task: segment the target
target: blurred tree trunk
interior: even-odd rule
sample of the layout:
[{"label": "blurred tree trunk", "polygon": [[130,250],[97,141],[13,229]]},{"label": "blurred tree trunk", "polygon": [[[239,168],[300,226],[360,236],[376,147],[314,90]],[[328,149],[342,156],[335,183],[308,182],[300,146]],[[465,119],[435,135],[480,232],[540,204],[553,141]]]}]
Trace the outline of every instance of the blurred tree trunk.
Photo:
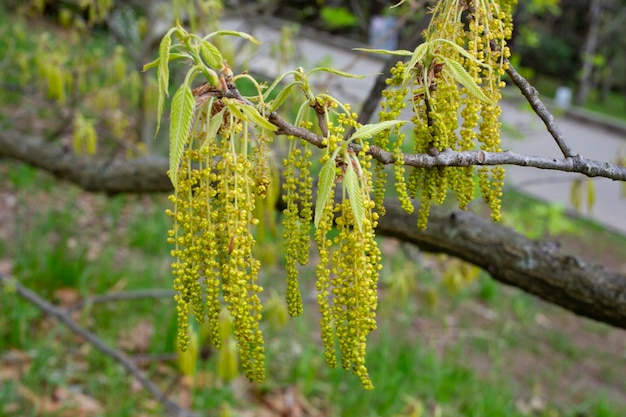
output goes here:
[{"label": "blurred tree trunk", "polygon": [[589,28],[581,56],[583,64],[577,95],[574,103],[580,106],[584,104],[590,91],[592,80],[592,73],[594,64],[593,59],[597,49],[598,43],[598,36],[600,27],[602,11],[602,0],[591,0],[589,11]]}]

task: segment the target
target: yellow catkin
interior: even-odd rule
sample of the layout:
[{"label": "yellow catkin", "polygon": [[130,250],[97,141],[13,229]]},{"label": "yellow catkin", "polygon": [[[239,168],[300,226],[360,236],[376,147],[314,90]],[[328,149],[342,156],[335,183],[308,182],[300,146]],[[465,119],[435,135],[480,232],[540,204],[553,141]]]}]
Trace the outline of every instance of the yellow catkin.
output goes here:
[{"label": "yellow catkin", "polygon": [[[233,117],[220,128],[221,137],[206,138],[203,123],[193,132],[183,156],[175,194],[171,198],[175,208],[166,212],[174,221],[172,230],[168,234],[168,241],[176,246],[172,253],[177,258],[172,266],[176,296],[180,346],[184,351],[189,343],[189,315],[193,314],[200,323],[207,318],[210,341],[219,348],[222,340],[219,325],[219,317],[223,301],[233,319],[233,332],[241,360],[242,369],[250,380],[260,382],[265,378],[264,357],[264,343],[259,327],[262,307],[258,294],[263,290],[258,284],[259,261],[253,257],[254,240],[251,227],[258,222],[253,216],[255,201],[254,192],[260,192],[259,173],[252,169],[252,164],[263,165],[262,156],[248,152],[247,127]],[[207,118],[206,114],[199,114],[200,119]]]}]

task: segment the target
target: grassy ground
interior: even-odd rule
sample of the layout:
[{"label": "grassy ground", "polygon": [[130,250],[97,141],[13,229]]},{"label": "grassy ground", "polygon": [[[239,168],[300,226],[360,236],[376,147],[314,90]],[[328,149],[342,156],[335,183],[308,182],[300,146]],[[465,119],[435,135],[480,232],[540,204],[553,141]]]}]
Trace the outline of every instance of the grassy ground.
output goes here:
[{"label": "grassy ground", "polygon": [[[379,328],[370,339],[367,359],[376,390],[364,392],[355,376],[324,366],[314,303],[305,305],[306,316],[276,327],[265,322],[268,357],[268,382],[258,387],[239,377],[227,383],[217,378],[217,354],[205,347],[195,377],[181,376],[174,360],[174,310],[171,298],[124,301],[90,305],[73,313],[73,318],[107,342],[135,356],[148,375],[180,403],[201,410],[222,410],[222,415],[260,415],[363,416],[626,416],[625,384],[621,371],[625,365],[626,333],[581,318],[495,283],[482,273],[460,282],[448,279],[455,262],[442,257],[428,256],[390,240],[380,241],[386,257],[382,276]],[[167,204],[164,196],[144,197],[123,196],[112,198],[84,193],[23,166],[4,162],[0,166],[0,271],[14,274],[25,285],[63,307],[97,294],[149,289],[170,288],[168,249],[163,238],[169,225],[163,211]],[[142,416],[163,415],[162,408],[122,371],[121,367],[5,289],[0,295],[0,416]],[[587,252],[591,249],[613,254],[605,259],[611,267],[624,268],[626,239],[563,215],[561,221],[570,224],[552,234],[575,252]],[[528,211],[539,203],[513,193],[505,202],[507,216],[522,229],[536,233],[548,223],[538,211]],[[281,277],[285,275],[279,261],[261,272],[267,294],[283,294]],[[281,252],[275,235],[268,235],[259,251],[268,254]],[[303,269],[303,287],[312,289],[312,266]],[[578,231],[587,231],[583,244]]]}]

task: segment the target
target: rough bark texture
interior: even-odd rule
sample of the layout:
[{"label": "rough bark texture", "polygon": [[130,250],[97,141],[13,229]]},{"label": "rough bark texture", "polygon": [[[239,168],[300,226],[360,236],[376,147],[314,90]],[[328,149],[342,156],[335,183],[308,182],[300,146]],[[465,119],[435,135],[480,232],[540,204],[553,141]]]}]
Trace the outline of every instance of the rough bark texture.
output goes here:
[{"label": "rough bark texture", "polygon": [[78,157],[69,149],[64,149],[60,146],[44,142],[37,138],[6,131],[0,133],[0,157],[7,157],[15,159],[49,172],[59,178],[74,183],[86,191],[103,192],[108,194],[166,192],[172,189],[171,182],[167,176],[168,164],[164,158],[152,157],[142,158],[126,161],[97,159],[85,157]]},{"label": "rough bark texture", "polygon": [[[581,260],[562,251],[554,243],[530,240],[512,230],[468,212],[455,211],[447,214],[433,209],[426,232],[416,229],[416,216],[404,213],[395,201],[387,203],[387,214],[381,218],[377,231],[379,235],[385,235],[415,244],[424,251],[446,253],[474,264],[484,269],[497,281],[516,287],[550,302],[561,306],[577,314],[626,329],[626,275],[605,270],[602,266]],[[53,144],[45,143],[36,138],[0,132],[0,156],[10,157],[52,173],[59,178],[76,184],[83,189],[111,194],[122,193],[142,193],[170,191],[172,187],[166,172],[168,165],[167,159],[156,157],[126,161],[117,161],[102,162],[97,159],[77,157]]]}]

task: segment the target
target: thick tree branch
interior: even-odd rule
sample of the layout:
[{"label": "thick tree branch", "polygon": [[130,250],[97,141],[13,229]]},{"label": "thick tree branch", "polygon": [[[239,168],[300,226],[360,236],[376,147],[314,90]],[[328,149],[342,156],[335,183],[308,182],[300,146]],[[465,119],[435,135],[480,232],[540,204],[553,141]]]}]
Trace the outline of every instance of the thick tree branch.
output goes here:
[{"label": "thick tree branch", "polygon": [[404,213],[397,202],[385,202],[387,213],[380,221],[377,230],[377,234],[395,237],[403,241],[413,243],[425,251],[446,253],[481,267],[499,282],[517,287],[547,301],[565,308],[577,314],[626,329],[626,275],[608,271],[599,265],[582,260],[559,249],[556,243],[531,240],[507,228],[468,212],[456,211],[445,213],[436,210],[430,216],[427,230],[421,231],[416,228],[417,216]]},{"label": "thick tree branch", "polygon": [[52,317],[61,323],[78,336],[84,339],[101,352],[118,363],[140,383],[149,392],[163,405],[169,415],[173,417],[196,417],[196,414],[183,408],[179,405],[168,398],[163,391],[146,376],[136,365],[131,358],[122,352],[107,345],[96,335],[90,332],[79,325],[63,310],[53,305],[25,287],[21,285],[18,281],[7,276],[0,274],[0,285],[7,287],[8,291],[14,291],[22,298],[36,307],[48,316]]},{"label": "thick tree branch", "polygon": [[[569,255],[552,244],[530,240],[506,228],[467,212],[441,213],[433,209],[426,232],[416,229],[416,218],[401,211],[396,202],[386,202],[387,214],[380,219],[377,231],[380,235],[391,236],[414,244],[426,251],[449,254],[482,267],[497,281],[514,286],[584,316],[626,329],[626,275],[607,271],[600,266]],[[117,161],[108,165],[106,169],[96,169],[104,164],[95,159],[77,157],[68,152],[59,154],[54,145],[44,143],[31,137],[23,137],[15,142],[28,144],[22,147],[7,142],[7,135],[0,134],[0,155],[9,156],[46,170],[87,190],[111,193],[171,191],[172,186],[166,174],[168,164],[165,158],[154,158],[150,164],[142,164],[136,161]],[[26,154],[17,153],[15,148],[31,150]],[[143,176],[143,180],[129,176],[129,172]],[[6,152],[12,146],[13,153]],[[50,157],[46,152],[58,157]]]},{"label": "thick tree branch", "polygon": [[0,131],[0,157],[9,157],[23,162],[48,172],[59,178],[74,183],[86,191],[103,192],[108,194],[164,192],[171,190],[172,186],[168,177],[164,175],[167,170],[167,163],[163,158],[151,157],[130,160],[126,161],[114,160],[108,161],[85,157],[78,157],[69,149],[43,141],[38,138],[9,131]]}]

